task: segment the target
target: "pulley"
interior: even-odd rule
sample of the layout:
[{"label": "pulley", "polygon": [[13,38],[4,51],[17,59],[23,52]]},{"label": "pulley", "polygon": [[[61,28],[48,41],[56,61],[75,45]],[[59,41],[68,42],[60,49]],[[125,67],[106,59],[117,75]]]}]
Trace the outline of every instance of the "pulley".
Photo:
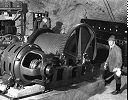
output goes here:
[{"label": "pulley", "polygon": [[40,67],[40,71],[42,76],[46,76],[48,78],[52,75],[54,74],[55,70],[55,68],[51,65],[53,64],[44,64],[40,66],[46,66],[44,67]]}]

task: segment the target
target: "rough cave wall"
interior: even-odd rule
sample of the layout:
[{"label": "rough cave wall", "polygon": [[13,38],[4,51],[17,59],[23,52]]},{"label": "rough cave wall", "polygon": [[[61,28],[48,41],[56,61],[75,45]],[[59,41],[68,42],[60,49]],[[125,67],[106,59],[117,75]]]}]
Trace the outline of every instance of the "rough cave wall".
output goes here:
[{"label": "rough cave wall", "polygon": [[[89,19],[98,19],[108,21],[112,21],[110,17],[103,1],[106,1],[104,0],[18,0],[20,1],[24,1],[28,3],[29,11],[27,14],[27,34],[31,34],[32,30],[32,14],[29,12],[44,12],[44,10],[48,11],[52,22],[52,27],[54,27],[56,22],[59,21],[63,22],[64,26],[66,30],[66,32],[69,28],[78,23],[80,23],[80,19],[83,18],[87,17]],[[108,0],[109,3],[116,21],[119,22],[126,23],[127,21],[127,0]],[[12,1],[17,1],[15,0],[9,0]],[[17,22],[18,24],[20,23],[18,22]]]}]

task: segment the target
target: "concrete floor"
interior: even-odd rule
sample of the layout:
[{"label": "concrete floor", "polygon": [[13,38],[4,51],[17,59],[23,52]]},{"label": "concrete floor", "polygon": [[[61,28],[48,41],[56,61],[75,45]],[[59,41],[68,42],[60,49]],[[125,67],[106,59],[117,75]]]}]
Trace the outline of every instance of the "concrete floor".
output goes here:
[{"label": "concrete floor", "polygon": [[112,95],[111,92],[115,90],[115,80],[114,80],[110,83],[111,84],[107,86],[102,90],[100,91],[95,95],[89,98],[88,100],[127,100],[127,76],[122,76],[121,80],[122,78],[121,82],[122,80],[121,93],[121,94],[116,95]]},{"label": "concrete floor", "polygon": [[[19,100],[127,100],[127,76],[122,76],[122,83],[121,90],[121,94],[116,95],[112,95],[111,93],[115,88],[115,80],[112,81],[109,86],[104,87],[104,83],[103,80],[98,80],[94,82],[83,82],[79,84],[75,85],[73,85],[73,87],[69,89],[68,87],[68,89],[64,89],[54,90],[50,92],[43,94],[38,95],[25,98]],[[10,100],[2,96],[0,96],[0,100]]]},{"label": "concrete floor", "polygon": [[[72,84],[74,85],[70,87],[60,88],[62,89],[53,90],[53,91],[42,94],[37,95],[24,98],[18,100],[86,100],[91,96],[95,94],[99,91],[103,90],[104,86],[104,82],[101,78],[100,80],[98,80],[94,82],[83,82],[79,84]],[[0,96],[0,100],[10,100],[2,96]]]}]

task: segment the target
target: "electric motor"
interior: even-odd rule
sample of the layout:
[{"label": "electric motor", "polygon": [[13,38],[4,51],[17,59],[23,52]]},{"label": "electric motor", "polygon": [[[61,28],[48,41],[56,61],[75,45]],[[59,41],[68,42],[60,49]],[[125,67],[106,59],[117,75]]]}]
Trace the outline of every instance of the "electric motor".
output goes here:
[{"label": "electric motor", "polygon": [[36,79],[41,80],[42,80],[42,77],[40,73],[40,69],[36,67],[38,66],[38,64],[42,61],[43,57],[43,53],[44,54],[40,47],[34,44],[31,44],[19,42],[18,43],[14,43],[8,46],[5,50],[2,55],[1,62],[2,63],[1,72],[3,76],[6,74],[10,75],[10,73],[15,80],[18,79],[20,79],[23,83],[24,84],[28,84],[32,82],[32,81]]}]

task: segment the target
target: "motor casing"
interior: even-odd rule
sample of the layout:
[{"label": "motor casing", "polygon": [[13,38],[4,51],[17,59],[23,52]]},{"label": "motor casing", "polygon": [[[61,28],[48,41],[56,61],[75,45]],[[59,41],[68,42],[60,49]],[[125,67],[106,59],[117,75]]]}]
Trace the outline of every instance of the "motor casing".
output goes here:
[{"label": "motor casing", "polygon": [[30,83],[35,79],[41,80],[42,78],[42,76],[40,74],[40,69],[33,68],[35,69],[30,68],[30,65],[31,61],[36,59],[39,60],[43,59],[43,52],[40,47],[34,44],[31,44],[19,42],[18,43],[14,43],[8,46],[3,53],[1,59],[1,72],[3,76],[6,74],[11,75],[16,81],[16,79],[20,79],[23,83],[24,84],[28,84]]}]

